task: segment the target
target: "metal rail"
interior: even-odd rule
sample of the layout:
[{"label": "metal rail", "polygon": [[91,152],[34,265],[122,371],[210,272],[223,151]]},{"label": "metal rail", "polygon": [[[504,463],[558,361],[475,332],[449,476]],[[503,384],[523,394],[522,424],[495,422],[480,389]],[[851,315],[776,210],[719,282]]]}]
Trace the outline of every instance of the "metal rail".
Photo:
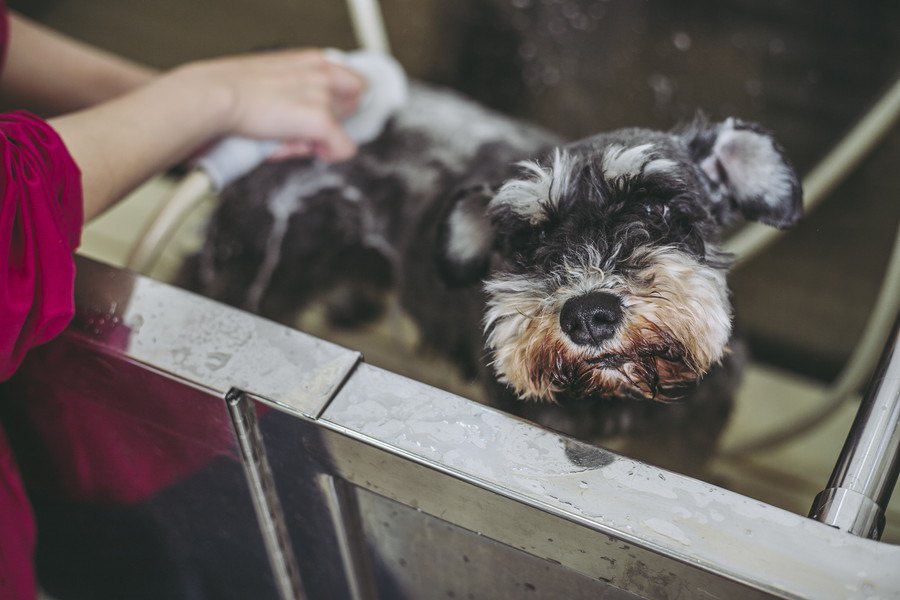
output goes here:
[{"label": "metal rail", "polygon": [[900,347],[898,343],[899,318],[895,323],[878,368],[868,388],[826,489],[817,495],[810,513],[812,518],[858,536],[880,539],[885,523],[884,513],[900,471]]}]

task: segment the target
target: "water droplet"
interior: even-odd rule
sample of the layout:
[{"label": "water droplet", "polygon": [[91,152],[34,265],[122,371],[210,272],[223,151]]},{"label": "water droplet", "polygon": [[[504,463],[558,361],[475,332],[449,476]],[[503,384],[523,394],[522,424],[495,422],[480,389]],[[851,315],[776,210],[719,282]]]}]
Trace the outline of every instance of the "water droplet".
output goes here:
[{"label": "water droplet", "polygon": [[692,40],[690,36],[687,32],[681,31],[677,31],[673,34],[672,39],[673,45],[680,51],[684,52],[690,49],[692,45]]},{"label": "water droplet", "polygon": [[674,86],[671,79],[661,74],[653,74],[648,77],[648,84],[653,91],[655,102],[657,107],[664,107],[670,103],[674,94]]}]

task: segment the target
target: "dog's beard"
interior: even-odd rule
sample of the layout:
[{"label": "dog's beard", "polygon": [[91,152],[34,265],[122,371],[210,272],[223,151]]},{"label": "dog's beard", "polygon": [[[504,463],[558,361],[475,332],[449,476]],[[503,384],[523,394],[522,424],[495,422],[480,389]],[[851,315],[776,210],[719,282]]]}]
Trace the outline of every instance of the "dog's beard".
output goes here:
[{"label": "dog's beard", "polygon": [[618,343],[607,344],[601,349],[572,348],[572,344],[557,334],[558,328],[533,319],[518,343],[497,347],[494,352],[494,366],[501,380],[510,385],[521,398],[552,401],[600,396],[635,397],[659,400],[678,399],[685,388],[702,376],[710,365],[698,366],[684,344],[675,339],[659,325],[646,321],[640,327],[621,333]]},{"label": "dog's beard", "polygon": [[[641,256],[643,266],[627,279],[605,275],[600,268],[578,269],[566,266],[566,284],[549,291],[545,289],[546,281],[535,277],[509,276],[496,278],[485,284],[489,299],[486,319],[487,343],[499,379],[510,386],[522,399],[553,401],[604,396],[643,398],[664,401],[679,399],[686,389],[722,359],[730,333],[730,309],[722,271],[702,265],[682,252],[660,249]],[[559,328],[559,311],[567,298],[598,289],[613,293],[622,299],[625,318],[612,338],[595,347],[580,346],[570,341]]]}]

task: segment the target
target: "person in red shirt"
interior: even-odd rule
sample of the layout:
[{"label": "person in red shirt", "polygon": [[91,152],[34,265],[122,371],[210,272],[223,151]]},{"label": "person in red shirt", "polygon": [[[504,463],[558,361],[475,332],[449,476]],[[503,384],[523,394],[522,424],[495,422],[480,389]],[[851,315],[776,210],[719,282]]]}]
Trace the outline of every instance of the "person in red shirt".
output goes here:
[{"label": "person in red shirt", "polygon": [[[356,73],[326,60],[320,50],[288,50],[196,62],[162,73],[78,42],[5,10],[0,0],[0,42],[3,54],[0,97],[5,107],[25,108],[0,115],[0,383],[10,378],[31,348],[51,340],[63,330],[74,315],[74,260],[83,222],[93,218],[151,176],[173,166],[216,139],[230,134],[283,141],[280,157],[316,155],[325,160],[342,160],[356,152],[339,122],[356,108],[365,83]],[[4,432],[0,426],[0,599],[29,600],[37,595],[32,560],[35,529],[29,505]]]}]

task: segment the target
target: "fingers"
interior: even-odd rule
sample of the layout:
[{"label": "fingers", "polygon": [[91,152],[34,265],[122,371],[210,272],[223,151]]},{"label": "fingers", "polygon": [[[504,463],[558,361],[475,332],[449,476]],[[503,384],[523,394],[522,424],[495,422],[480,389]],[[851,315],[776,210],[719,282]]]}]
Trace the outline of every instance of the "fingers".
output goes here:
[{"label": "fingers", "polygon": [[303,158],[317,155],[317,144],[311,140],[295,140],[297,141],[286,142],[282,143],[267,159],[271,161],[280,161],[295,158]]},{"label": "fingers", "polygon": [[366,86],[364,78],[355,71],[343,65],[327,59],[325,53],[319,50],[305,50],[299,52],[299,60],[308,71],[305,78],[308,84],[304,99],[315,112],[310,119],[307,139],[293,140],[284,143],[276,153],[276,159],[311,156],[330,161],[346,160],[356,153],[356,145],[347,135],[339,122],[355,113]]},{"label": "fingers", "polygon": [[348,159],[356,153],[357,147],[353,141],[346,133],[342,127],[331,114],[320,120],[312,129],[318,129],[318,133],[313,133],[312,139],[318,143],[314,149],[316,156],[327,161],[339,161]]},{"label": "fingers", "polygon": [[326,52],[318,49],[281,50],[281,57],[286,68],[293,71],[290,76],[307,87],[314,88],[322,88],[328,91],[331,96],[334,112],[340,120],[346,118],[355,111],[366,87],[366,81],[358,72],[329,58]]},{"label": "fingers", "polygon": [[344,119],[355,113],[366,86],[365,79],[355,71],[342,65],[329,62],[330,87],[334,100],[335,113],[340,119]]},{"label": "fingers", "polygon": [[335,162],[348,159],[353,156],[353,152],[348,151],[346,148],[333,148],[326,143],[308,139],[283,142],[270,156],[266,159],[275,162],[296,158],[318,158],[327,162]]},{"label": "fingers", "polygon": [[325,87],[331,95],[332,104],[335,115],[340,119],[345,119],[354,113],[366,88],[366,81],[358,72],[334,60],[329,59],[326,52],[318,49],[306,49],[286,52],[286,58],[294,60],[294,66],[299,70],[298,75],[311,86]]},{"label": "fingers", "polygon": [[192,73],[218,88],[224,88],[229,98],[227,115],[222,120],[225,135],[237,134],[260,139],[282,140],[284,144],[278,152],[278,158],[297,156],[315,156],[330,161],[344,160],[356,153],[356,145],[342,128],[341,122],[356,110],[365,87],[365,80],[351,69],[328,60],[321,50],[294,50],[246,56],[234,59],[224,59],[200,65]]},{"label": "fingers", "polygon": [[294,131],[298,132],[297,137],[292,137],[284,142],[272,157],[277,160],[296,157],[308,157],[313,156],[329,162],[345,160],[356,154],[357,146],[344,130],[331,112],[322,108],[312,109],[305,107],[298,110],[299,118]]}]

